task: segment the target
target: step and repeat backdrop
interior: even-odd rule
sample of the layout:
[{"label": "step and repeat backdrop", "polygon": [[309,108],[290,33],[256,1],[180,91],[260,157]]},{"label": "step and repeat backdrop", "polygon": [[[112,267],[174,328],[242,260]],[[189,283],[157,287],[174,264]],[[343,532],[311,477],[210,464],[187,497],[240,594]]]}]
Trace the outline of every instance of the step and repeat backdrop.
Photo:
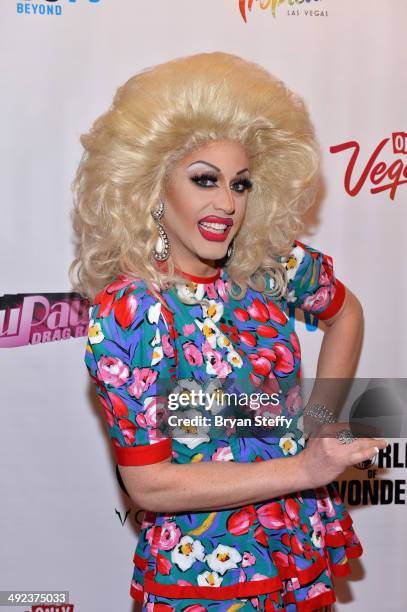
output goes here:
[{"label": "step and repeat backdrop", "polygon": [[[125,612],[139,609],[129,596],[133,557],[142,512],[133,504],[121,486],[99,405],[84,364],[89,307],[70,287],[67,270],[74,254],[70,214],[72,203],[71,183],[82,153],[79,137],[110,104],[116,89],[140,69],[183,55],[216,50],[234,53],[264,66],[305,99],[320,140],[323,157],[323,187],[316,205],[307,215],[307,231],[299,239],[332,256],[336,276],[354,292],[364,307],[365,329],[363,349],[356,376],[365,382],[366,390],[381,388],[381,414],[393,418],[388,447],[372,462],[352,467],[343,474],[337,484],[364,548],[364,556],[351,561],[353,572],[348,579],[335,578],[338,611],[400,612],[405,606],[407,586],[403,576],[407,533],[406,506],[407,444],[403,409],[406,403],[407,206],[407,124],[404,47],[407,6],[404,0],[178,0],[26,0],[2,0],[0,9],[2,93],[0,99],[2,192],[0,318],[1,425],[0,432],[1,515],[0,590],[69,592],[70,605],[63,609],[84,612]],[[302,343],[304,377],[314,377],[323,330],[322,323],[295,311],[295,327]],[[38,609],[27,604],[9,608],[24,611]]]}]

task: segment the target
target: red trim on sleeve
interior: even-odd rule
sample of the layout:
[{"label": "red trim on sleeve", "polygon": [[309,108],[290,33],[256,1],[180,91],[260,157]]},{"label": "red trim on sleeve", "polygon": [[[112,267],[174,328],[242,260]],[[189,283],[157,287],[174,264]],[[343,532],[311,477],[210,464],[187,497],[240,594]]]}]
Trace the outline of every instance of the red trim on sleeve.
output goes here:
[{"label": "red trim on sleeve", "polygon": [[172,456],[172,442],[171,437],[149,445],[140,445],[132,447],[123,447],[112,444],[116,458],[116,462],[120,465],[127,466],[152,464],[163,460]]},{"label": "red trim on sleeve", "polygon": [[321,313],[311,313],[320,319],[328,319],[334,316],[340,309],[344,301],[345,297],[346,289],[342,282],[338,279],[336,279],[335,282],[336,287],[333,299],[326,310]]}]

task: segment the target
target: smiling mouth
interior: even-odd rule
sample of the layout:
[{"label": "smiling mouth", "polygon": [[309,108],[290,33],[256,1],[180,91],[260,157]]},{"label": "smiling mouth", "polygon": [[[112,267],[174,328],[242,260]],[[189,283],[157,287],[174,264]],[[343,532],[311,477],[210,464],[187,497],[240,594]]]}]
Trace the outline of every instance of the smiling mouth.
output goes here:
[{"label": "smiling mouth", "polygon": [[215,233],[223,234],[230,226],[231,225],[221,223],[205,222],[200,222],[197,224],[205,229]]}]

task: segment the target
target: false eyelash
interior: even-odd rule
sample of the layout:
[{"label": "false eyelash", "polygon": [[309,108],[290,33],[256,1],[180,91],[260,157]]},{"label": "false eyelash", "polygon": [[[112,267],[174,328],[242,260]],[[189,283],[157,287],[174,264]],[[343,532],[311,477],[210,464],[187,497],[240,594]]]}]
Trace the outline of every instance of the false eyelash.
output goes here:
[{"label": "false eyelash", "polygon": [[[207,180],[211,181],[216,182],[218,177],[216,175],[208,173],[203,173],[201,174],[196,174],[192,176],[191,175],[191,180],[197,183],[202,180]],[[246,189],[250,189],[253,185],[253,184],[251,180],[247,178],[243,178],[243,179],[238,180],[234,183],[243,185]]]}]

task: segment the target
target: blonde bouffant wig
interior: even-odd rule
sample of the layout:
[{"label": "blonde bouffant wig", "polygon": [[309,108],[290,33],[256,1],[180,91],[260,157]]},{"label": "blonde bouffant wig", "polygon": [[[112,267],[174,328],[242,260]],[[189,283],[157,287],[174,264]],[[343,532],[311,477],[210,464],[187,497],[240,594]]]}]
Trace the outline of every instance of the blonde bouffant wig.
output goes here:
[{"label": "blonde bouffant wig", "polygon": [[320,166],[320,149],[304,102],[282,82],[259,65],[229,53],[211,52],[182,57],[145,69],[132,77],[117,90],[109,110],[96,119],[88,133],[82,134],[80,140],[84,150],[73,184],[74,202],[72,221],[77,240],[77,254],[69,269],[69,277],[74,289],[92,302],[96,294],[119,274],[143,279],[151,292],[161,301],[160,290],[186,280],[176,274],[170,253],[165,271],[155,266],[150,256],[158,237],[157,226],[151,215],[176,164],[192,149],[216,140],[238,141],[244,146],[250,162],[250,175],[253,186],[249,192],[244,222],[235,238],[235,255],[225,264],[231,281],[229,291],[237,299],[243,297],[248,286],[277,298],[282,297],[287,287],[286,269],[282,258],[287,257],[298,234],[303,228],[302,214],[314,201]]}]

